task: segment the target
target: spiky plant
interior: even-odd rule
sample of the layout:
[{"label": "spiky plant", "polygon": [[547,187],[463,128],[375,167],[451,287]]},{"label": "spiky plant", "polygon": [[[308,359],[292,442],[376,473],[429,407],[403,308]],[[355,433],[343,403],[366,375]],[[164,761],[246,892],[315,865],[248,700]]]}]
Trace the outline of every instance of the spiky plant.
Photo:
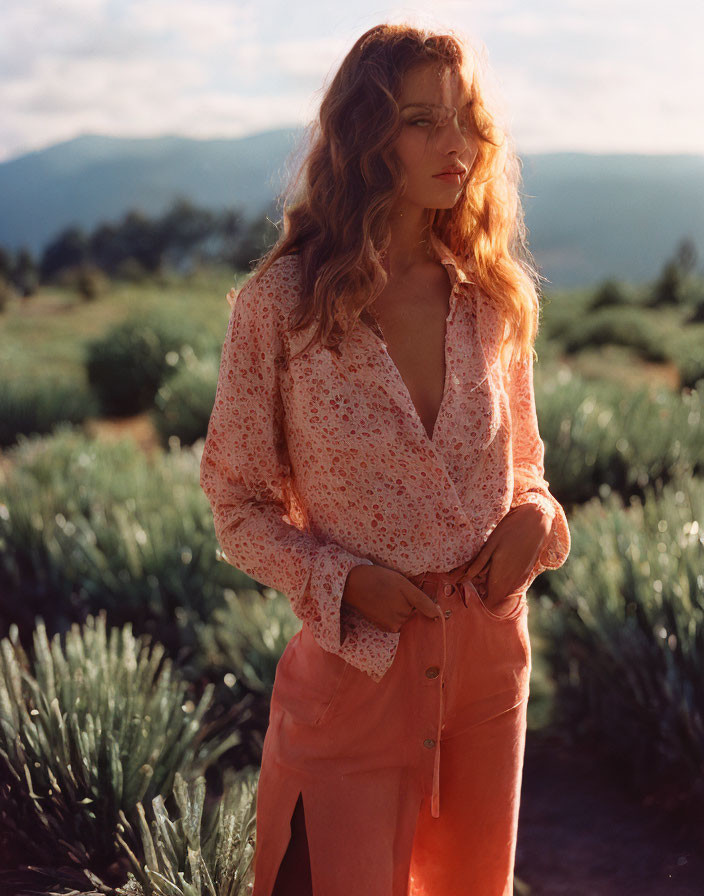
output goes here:
[{"label": "spiky plant", "polygon": [[301,622],[294,614],[289,601],[285,596],[271,588],[265,588],[262,593],[253,589],[229,590],[223,592],[224,606],[214,609],[212,621],[197,624],[196,629],[200,655],[211,669],[227,670],[248,690],[269,698],[274,681],[277,664],[286,645],[301,627]]},{"label": "spiky plant", "polygon": [[568,562],[551,576],[550,596],[542,596],[534,617],[548,637],[548,657],[558,684],[556,721],[562,729],[587,735],[615,760],[637,790],[664,794],[670,781],[668,800],[672,805],[704,797],[704,515],[704,480],[684,478],[657,491],[649,487],[644,501],[633,499],[626,509],[614,495],[603,502],[592,502],[571,516],[572,548]]},{"label": "spiky plant", "polygon": [[251,893],[253,881],[252,862],[255,846],[256,796],[258,769],[249,767],[241,771],[226,770],[224,794],[215,804],[205,808],[206,781],[201,775],[189,786],[181,774],[176,774],[173,792],[180,814],[179,818],[171,819],[160,795],[152,800],[152,819],[149,824],[142,804],[138,803],[139,854],[144,857],[139,859],[133,847],[138,838],[132,825],[121,813],[121,828],[116,837],[130,859],[139,896],[244,896]]},{"label": "spiky plant", "polygon": [[171,790],[175,774],[194,762],[202,719],[211,701],[213,684],[207,685],[197,706],[185,698],[189,684],[176,675],[162,645],[133,637],[130,624],[107,631],[104,612],[65,633],[65,647],[57,633],[50,642],[40,618],[34,633],[32,662],[27,656],[14,630],[0,642],[0,839],[12,860],[51,863],[91,863],[94,867],[110,861],[116,853],[115,834],[119,811],[132,815],[138,802]]},{"label": "spiky plant", "polygon": [[17,623],[23,641],[29,641],[37,614],[41,614],[50,632],[67,629],[72,621],[82,622],[86,614],[106,610],[113,625],[131,621],[137,634],[149,630],[173,655],[194,642],[193,620],[211,618],[212,610],[222,604],[223,587],[252,586],[252,579],[225,563],[216,563],[217,549],[210,506],[198,482],[198,465],[201,448],[175,450],[147,460],[132,439],[111,443],[96,442],[75,430],[60,428],[52,437],[25,439],[10,452],[12,464],[5,478],[0,475],[0,636],[7,635],[10,623]]},{"label": "spiky plant", "polygon": [[614,490],[626,498],[634,494],[642,494],[645,487],[656,482],[704,473],[704,389],[678,393],[665,388],[625,390],[621,384],[605,381],[589,381],[564,368],[556,376],[536,384],[536,395],[542,435],[546,443],[546,474],[555,495],[563,502],[581,502]]}]

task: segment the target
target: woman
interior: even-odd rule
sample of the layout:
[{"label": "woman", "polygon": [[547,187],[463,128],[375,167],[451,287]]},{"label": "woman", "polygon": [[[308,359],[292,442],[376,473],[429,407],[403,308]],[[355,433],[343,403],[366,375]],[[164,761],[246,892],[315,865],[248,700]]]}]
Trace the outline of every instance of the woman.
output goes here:
[{"label": "woman", "polygon": [[390,896],[511,895],[531,662],[526,591],[536,576],[565,562],[571,543],[565,512],[548,490],[534,404],[532,356],[538,313],[536,274],[528,263],[517,190],[517,162],[485,99],[477,58],[459,38],[398,25],[380,25],[363,34],[345,58],[321,101],[319,126],[304,162],[305,181],[285,211],[285,232],[238,294],[230,290],[232,308],[201,468],[201,484],[212,505],[216,532],[227,561],[287,596],[303,627],[289,642],[277,667],[258,790],[254,896],[290,894]]}]

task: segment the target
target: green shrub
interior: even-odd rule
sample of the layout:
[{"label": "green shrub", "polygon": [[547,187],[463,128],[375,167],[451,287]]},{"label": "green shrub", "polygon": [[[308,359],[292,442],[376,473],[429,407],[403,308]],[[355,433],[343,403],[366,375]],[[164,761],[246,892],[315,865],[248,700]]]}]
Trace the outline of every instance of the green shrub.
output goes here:
[{"label": "green shrub", "polygon": [[224,588],[252,587],[252,580],[223,561],[219,562],[210,506],[199,484],[198,470],[202,445],[147,458],[131,439],[109,444],[94,441],[61,424],[53,437],[24,439],[7,453],[11,469],[0,485],[0,624],[12,619],[24,630],[32,630],[36,614],[41,613],[50,629],[64,630],[72,621],[81,621],[87,613],[107,609],[112,625],[133,621],[138,631],[151,631],[172,652],[194,643],[193,620],[210,618],[214,608],[222,605]]},{"label": "green shrub", "polygon": [[200,656],[207,657],[208,668],[215,677],[225,676],[229,681],[234,677],[250,692],[265,696],[267,705],[273,688],[277,664],[287,643],[301,629],[301,622],[294,614],[288,599],[273,589],[264,588],[262,593],[254,589],[224,590],[224,604],[214,610],[212,620],[197,623],[196,632]]},{"label": "green shrub", "polygon": [[656,280],[652,283],[649,305],[653,307],[684,305],[686,300],[685,284],[687,277],[686,273],[678,262],[673,259],[665,264]]},{"label": "green shrub", "polygon": [[704,797],[704,578],[702,572],[704,481],[685,477],[663,488],[661,494],[648,487],[644,501],[633,499],[626,509],[614,494],[601,503],[595,500],[571,516],[572,551],[566,564],[550,576],[549,593],[542,595],[536,613],[539,629],[547,635],[547,657],[558,685],[553,723],[597,744],[615,762],[634,788],[642,792],[668,787],[674,804]]},{"label": "green shrub", "polygon": [[181,444],[188,445],[193,444],[196,440],[205,438],[216,391],[219,368],[219,358],[213,355],[198,360],[191,351],[184,354],[173,375],[160,388],[155,399],[155,409],[150,413],[163,447],[168,445],[169,439],[176,437]]},{"label": "green shrub", "polygon": [[0,314],[4,311],[12,298],[14,297],[14,291],[8,280],[0,274]]},{"label": "green shrub", "polygon": [[189,787],[183,776],[177,773],[173,792],[180,814],[178,818],[171,818],[160,796],[152,801],[152,818],[150,824],[140,802],[139,807],[139,846],[136,850],[132,845],[137,842],[137,834],[125,818],[123,825],[128,842],[118,833],[119,841],[131,861],[133,872],[131,882],[137,886],[129,891],[137,896],[242,896],[251,893],[253,884],[253,860],[256,843],[256,797],[259,769],[248,768],[240,772],[226,771],[224,793],[213,808],[205,805],[206,785],[204,777],[197,778]]},{"label": "green shrub", "polygon": [[26,656],[15,629],[0,644],[0,797],[0,831],[6,856],[11,844],[13,860],[21,862],[109,864],[116,854],[116,835],[119,811],[136,821],[136,804],[171,790],[176,772],[189,769],[196,757],[201,764],[207,760],[207,747],[196,753],[201,721],[212,697],[213,685],[207,684],[198,705],[186,700],[188,685],[175,674],[162,646],[133,638],[130,625],[107,631],[103,613],[97,620],[90,616],[81,630],[76,625],[66,634],[64,645],[58,633],[50,642],[41,619],[34,633],[32,660]]},{"label": "green shrub", "polygon": [[88,380],[98,396],[104,413],[118,416],[138,413],[151,407],[158,389],[173,371],[181,356],[192,351],[199,355],[212,348],[203,332],[195,332],[187,320],[175,317],[166,310],[162,312],[140,312],[110,328],[104,336],[86,344],[86,365]]},{"label": "green shrub", "polygon": [[626,294],[626,288],[621,282],[614,279],[607,279],[597,289],[589,306],[591,310],[595,310],[606,307],[621,306],[625,304],[629,301]]},{"label": "green shrub", "polygon": [[583,315],[573,317],[565,332],[563,339],[564,350],[569,353],[574,353],[589,347],[597,347],[610,344],[626,346],[635,349],[644,359],[652,361],[663,361],[668,359],[667,349],[662,334],[662,327],[657,317],[640,308],[620,305],[615,307],[604,307]]},{"label": "green shrub", "polygon": [[98,413],[98,404],[92,392],[80,383],[70,383],[47,379],[34,380],[6,381],[0,394],[0,447],[6,447],[16,443],[20,434],[49,434],[60,422],[79,423]]},{"label": "green shrub", "polygon": [[106,610],[110,625],[132,624],[136,633],[149,633],[162,643],[190,680],[216,680],[220,705],[237,712],[236,702],[248,700],[245,724],[233,758],[239,765],[258,760],[268,719],[268,703],[277,662],[285,645],[300,625],[285,597],[260,586],[222,559],[213,528],[211,508],[199,484],[198,472],[202,443],[193,449],[171,450],[150,463],[131,440],[109,444],[92,442],[76,431],[63,429],[50,439],[23,440],[12,452],[8,475],[0,485],[0,635],[16,624],[22,637],[29,638],[40,615],[50,632],[64,631],[90,614]]},{"label": "green shrub", "polygon": [[700,380],[704,379],[704,319],[701,323],[694,323],[689,325],[670,341],[670,351],[673,361],[677,366],[682,387],[689,388],[695,388]]},{"label": "green shrub", "polygon": [[79,268],[76,279],[75,288],[78,295],[83,301],[92,301],[96,299],[107,292],[109,285],[109,280],[100,268],[94,265],[84,265]]},{"label": "green shrub", "polygon": [[55,276],[55,281],[59,286],[76,292],[79,298],[84,301],[92,301],[107,292],[110,283],[109,279],[99,267],[89,262],[84,262],[63,269]]},{"label": "green shrub", "polygon": [[554,378],[536,377],[536,398],[541,434],[546,446],[546,477],[555,495],[565,503],[580,502],[615,490],[625,497],[642,491],[648,484],[678,476],[704,473],[704,390],[678,393],[662,387],[652,391],[646,388],[625,392],[619,384],[606,381],[588,381],[563,368]]}]

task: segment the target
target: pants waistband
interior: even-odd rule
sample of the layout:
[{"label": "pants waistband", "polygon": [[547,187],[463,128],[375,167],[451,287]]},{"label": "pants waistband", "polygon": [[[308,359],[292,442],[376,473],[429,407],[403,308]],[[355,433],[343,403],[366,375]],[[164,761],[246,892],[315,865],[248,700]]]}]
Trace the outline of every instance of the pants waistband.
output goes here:
[{"label": "pants waistband", "polygon": [[[447,585],[452,586],[453,590],[457,585],[470,586],[476,590],[473,580],[474,577],[466,575],[466,571],[472,561],[470,560],[446,572],[423,572],[407,577],[411,582],[422,590],[425,590],[423,585],[430,584],[433,595],[438,596],[440,589]],[[464,591],[461,587],[459,591],[466,606],[466,600]]]}]

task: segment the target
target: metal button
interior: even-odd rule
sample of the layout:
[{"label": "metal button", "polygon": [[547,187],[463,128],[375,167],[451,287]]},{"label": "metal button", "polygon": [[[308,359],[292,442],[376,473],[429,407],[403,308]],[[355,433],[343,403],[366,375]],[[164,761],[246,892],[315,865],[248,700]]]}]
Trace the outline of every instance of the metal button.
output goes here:
[{"label": "metal button", "polygon": [[452,611],[451,609],[447,609],[446,611],[445,609],[445,617],[448,618],[451,616]]},{"label": "metal button", "polygon": [[426,677],[432,679],[436,678],[439,674],[439,668],[434,666],[430,666],[426,671]]},{"label": "metal button", "polygon": [[450,596],[452,594],[453,590],[453,585],[449,583],[447,583],[444,587],[444,592],[446,596]]},{"label": "metal button", "polygon": [[429,738],[424,741],[424,746],[427,748],[433,748],[437,742],[433,739]]}]

